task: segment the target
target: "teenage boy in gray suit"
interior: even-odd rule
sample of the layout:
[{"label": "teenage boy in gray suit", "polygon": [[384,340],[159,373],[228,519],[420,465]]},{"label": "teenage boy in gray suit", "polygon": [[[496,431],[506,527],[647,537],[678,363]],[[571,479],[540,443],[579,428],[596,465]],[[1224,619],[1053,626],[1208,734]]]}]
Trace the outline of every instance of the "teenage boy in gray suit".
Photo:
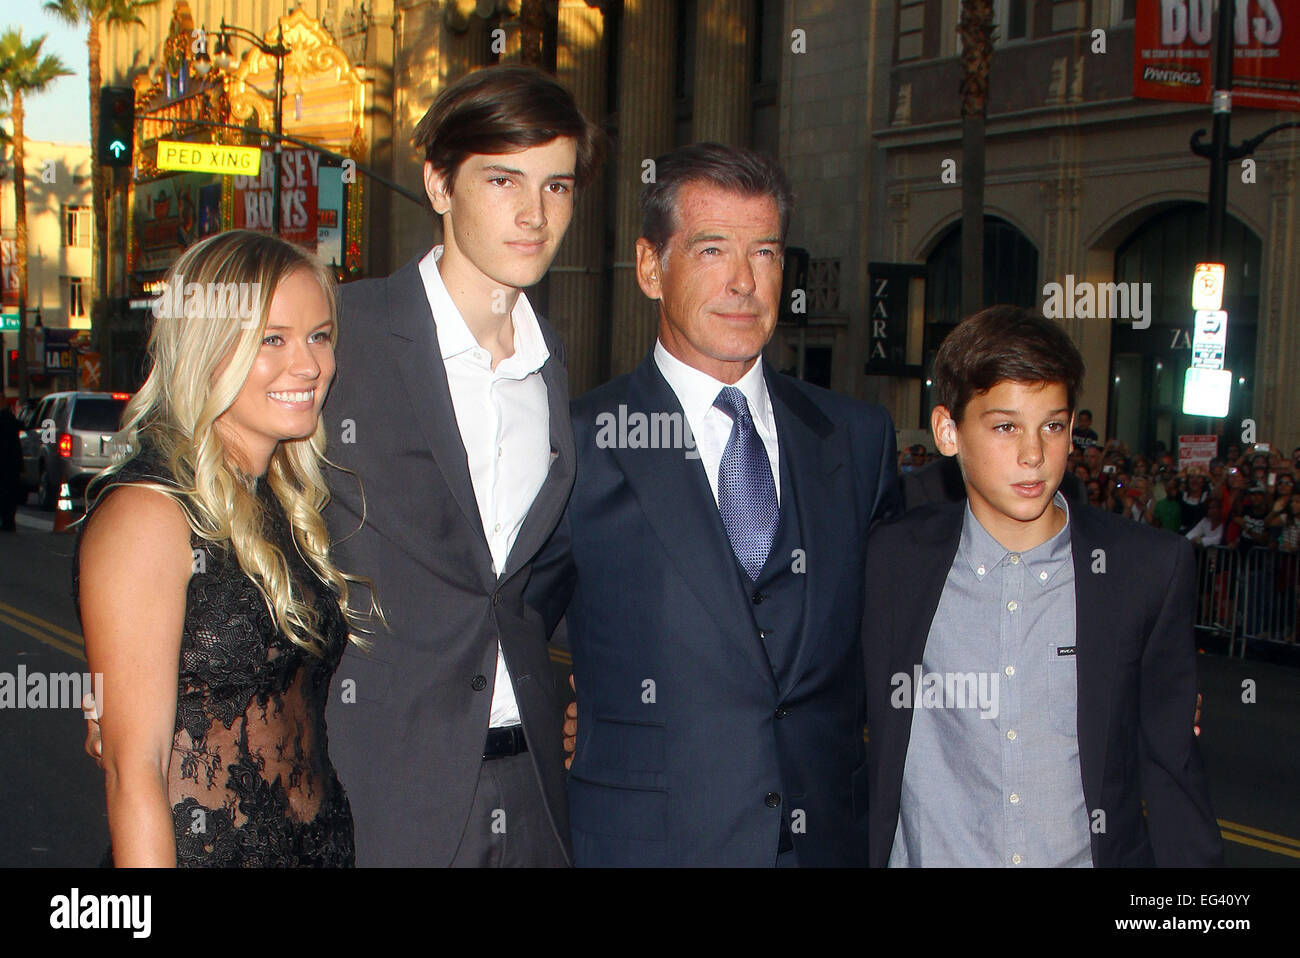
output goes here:
[{"label": "teenage boy in gray suit", "polygon": [[434,212],[442,217],[444,241],[388,277],[343,286],[339,374],[324,413],[332,433],[331,456],[362,479],[338,476],[327,518],[341,562],[372,577],[392,631],[376,634],[372,653],[348,653],[336,673],[329,712],[331,755],[353,803],[358,865],[566,865],[570,858],[561,745],[562,709],[539,616],[522,601],[532,559],[558,523],[574,479],[574,456],[562,342],[521,291],[545,275],[571,219],[576,188],[588,181],[596,159],[596,132],[555,79],[525,67],[478,70],[443,92],[415,130],[415,144],[425,149],[424,185]]}]

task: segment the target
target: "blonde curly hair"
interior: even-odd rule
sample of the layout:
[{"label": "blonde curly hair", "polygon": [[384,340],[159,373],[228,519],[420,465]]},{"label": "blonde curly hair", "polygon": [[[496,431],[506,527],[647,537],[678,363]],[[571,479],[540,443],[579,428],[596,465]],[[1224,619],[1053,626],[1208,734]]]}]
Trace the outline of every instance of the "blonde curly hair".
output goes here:
[{"label": "blonde curly hair", "polygon": [[[153,365],[144,384],[127,404],[115,443],[120,456],[93,481],[92,507],[124,466],[147,450],[164,464],[173,483],[140,483],[170,495],[183,509],[193,532],[205,541],[232,551],[239,565],[260,590],[278,627],[296,644],[319,656],[326,650],[318,613],[294,588],[286,555],[263,535],[267,516],[255,489],[255,479],[236,467],[215,423],[239,395],[260,348],[273,296],[280,283],[291,274],[304,269],[319,283],[329,304],[332,345],[338,341],[337,285],[332,271],[310,252],[276,237],[247,230],[230,230],[206,238],[185,250],[164,276],[166,294],[157,304],[147,352]],[[331,562],[328,531],[320,513],[331,497],[324,476],[326,437],[322,418],[309,437],[278,442],[266,472],[266,483],[284,508],[299,555],[334,593],[349,625],[350,640],[366,649],[370,642],[353,631],[364,617],[348,607],[349,582],[365,583],[372,595],[367,613],[384,620],[369,579],[342,572]],[[173,293],[184,309],[167,309],[167,299]]]}]

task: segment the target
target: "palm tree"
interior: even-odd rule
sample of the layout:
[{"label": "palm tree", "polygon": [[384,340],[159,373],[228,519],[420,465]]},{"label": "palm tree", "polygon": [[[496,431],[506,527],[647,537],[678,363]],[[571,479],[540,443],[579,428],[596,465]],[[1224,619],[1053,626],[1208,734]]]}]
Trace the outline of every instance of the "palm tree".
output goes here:
[{"label": "palm tree", "polygon": [[143,23],[138,14],[139,10],[153,4],[158,0],[46,0],[45,9],[72,27],[85,23],[87,30],[91,162],[95,241],[90,292],[91,301],[92,333],[97,347],[101,347],[106,314],[105,277],[107,270],[107,205],[104,171],[95,154],[98,147],[100,121],[99,112],[99,92],[102,84],[101,47],[102,28],[106,25],[126,26],[132,23]]},{"label": "palm tree", "polygon": [[[14,174],[10,165],[10,156],[13,144],[13,136],[0,125],[0,198],[3,194],[3,182]],[[6,284],[3,272],[4,264],[3,257],[0,255],[0,298],[2,298],[4,289]],[[0,109],[0,121],[7,121],[12,119],[10,111]],[[0,218],[0,242],[2,242],[4,230],[2,218]],[[20,358],[24,351],[24,345],[20,338],[19,345]],[[0,84],[0,101],[5,98],[3,86]],[[17,376],[20,367],[16,366],[13,374]],[[0,213],[2,213],[2,203],[0,203]],[[2,385],[0,385],[0,395],[2,395]]]},{"label": "palm tree", "polygon": [[984,222],[985,130],[989,76],[992,57],[992,0],[961,0],[961,13],[958,30],[962,43],[962,144],[961,309],[963,318],[983,307],[984,258],[983,253]]},{"label": "palm tree", "polygon": [[[13,143],[13,138],[9,132],[0,125],[0,196],[2,196],[2,182],[12,174],[12,170],[8,168],[9,158]],[[10,111],[0,109],[0,121],[12,120]],[[0,84],[0,101],[5,98],[4,88]],[[0,295],[2,295],[4,283],[2,274],[0,277]],[[3,238],[3,222],[0,218],[0,238]],[[2,213],[2,204],[0,204],[0,213]]]},{"label": "palm tree", "polygon": [[544,0],[522,0],[521,8],[519,16],[521,25],[521,39],[520,60],[523,64],[543,68],[543,37],[547,13],[544,7]]},{"label": "palm tree", "polygon": [[23,42],[20,29],[10,28],[0,38],[0,90],[11,103],[16,225],[15,255],[18,275],[19,352],[19,379],[20,399],[25,400],[29,397],[29,380],[26,363],[26,334],[25,311],[27,299],[27,228],[24,141],[24,96],[45,91],[58,77],[72,75],[57,56],[41,53],[45,34],[30,42]]}]

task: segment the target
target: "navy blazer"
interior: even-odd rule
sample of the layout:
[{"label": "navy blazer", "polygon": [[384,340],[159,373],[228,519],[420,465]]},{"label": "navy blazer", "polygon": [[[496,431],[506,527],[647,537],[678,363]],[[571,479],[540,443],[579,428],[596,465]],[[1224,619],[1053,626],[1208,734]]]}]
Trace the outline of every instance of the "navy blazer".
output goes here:
[{"label": "navy blazer", "polygon": [[885,410],[764,369],[775,417],[783,475],[791,476],[806,570],[802,627],[785,683],[779,683],[755,628],[749,586],[738,567],[701,462],[678,448],[602,448],[597,439],[599,414],[685,414],[651,356],[634,371],[587,394],[572,405],[577,457],[576,481],[565,517],[536,563],[528,594],[551,628],[566,611],[578,701],[578,738],[568,786],[575,863],[583,866],[773,866],[783,817],[791,822],[797,861],[805,866],[866,863],[865,712],[859,640],[865,548],[872,519],[897,508],[896,459],[893,424]]},{"label": "navy blazer", "polygon": [[[1196,689],[1196,666],[1193,624],[1196,605],[1194,550],[1187,540],[1096,508],[1071,505],[1070,534],[1076,587],[1077,731],[1084,799],[1092,823],[1091,849],[1094,866],[1185,866],[1222,864],[1223,848],[1193,730]],[[912,709],[890,707],[890,677],[921,662],[930,627],[960,541],[965,502],[924,506],[873,530],[868,553],[866,584],[868,610],[862,629],[868,688],[871,784],[871,865],[887,865],[898,820],[903,773],[911,729]]]}]

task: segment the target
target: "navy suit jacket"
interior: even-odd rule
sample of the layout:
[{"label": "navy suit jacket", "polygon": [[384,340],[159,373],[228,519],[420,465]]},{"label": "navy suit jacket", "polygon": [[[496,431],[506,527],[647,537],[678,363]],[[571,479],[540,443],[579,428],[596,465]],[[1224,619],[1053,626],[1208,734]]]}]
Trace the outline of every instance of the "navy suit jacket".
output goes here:
[{"label": "navy suit jacket", "polygon": [[[1184,866],[1221,864],[1223,851],[1193,730],[1196,687],[1196,664],[1193,625],[1196,604],[1194,551],[1187,540],[1096,508],[1071,504],[1070,531],[1076,594],[1077,731],[1084,799],[1092,822],[1091,849],[1094,866]],[[866,601],[874,613],[863,617],[863,638],[868,687],[871,783],[871,864],[887,865],[898,820],[903,773],[911,729],[912,709],[892,707],[890,677],[921,662],[930,627],[959,545],[965,502],[920,507],[874,530],[868,551]]]},{"label": "navy suit jacket", "polygon": [[865,548],[871,520],[896,508],[896,457],[893,424],[884,409],[823,390],[764,368],[775,417],[782,469],[793,481],[805,571],[802,629],[784,684],[778,681],[754,624],[750,585],[739,570],[700,459],[687,457],[682,448],[603,448],[597,437],[599,414],[685,414],[651,356],[634,371],[587,394],[572,405],[578,471],[566,515],[535,565],[528,593],[551,628],[566,611],[578,701],[578,738],[568,786],[575,863],[583,866],[770,866],[776,863],[782,817],[788,820],[800,865],[864,865],[866,858],[865,708],[859,635]]}]

